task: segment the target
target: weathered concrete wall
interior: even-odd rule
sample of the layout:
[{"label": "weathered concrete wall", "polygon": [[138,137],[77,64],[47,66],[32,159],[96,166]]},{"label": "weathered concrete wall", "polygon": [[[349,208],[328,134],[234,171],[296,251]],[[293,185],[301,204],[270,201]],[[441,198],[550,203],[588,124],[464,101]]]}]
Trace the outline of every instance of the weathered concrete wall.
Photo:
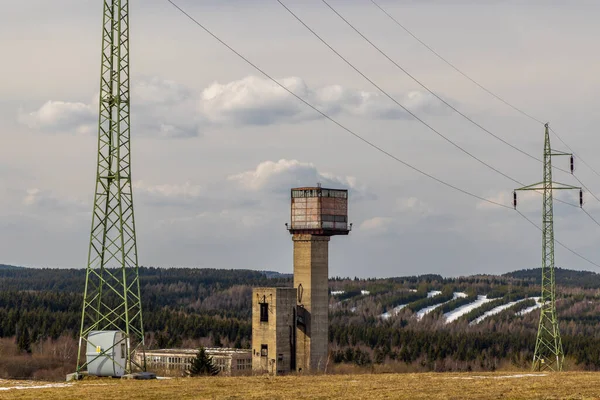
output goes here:
[{"label": "weathered concrete wall", "polygon": [[327,361],[328,351],[328,248],[330,238],[326,236],[297,234],[293,236],[294,248],[294,287],[298,289],[298,302],[299,308],[305,308],[305,325],[298,325],[297,334],[297,361],[296,366],[298,371],[310,371],[323,370]]},{"label": "weathered concrete wall", "polygon": [[[296,288],[254,288],[252,295],[252,368],[254,373],[284,374],[290,372],[293,358],[291,336],[295,330]],[[267,303],[268,321],[261,323],[261,303]],[[262,345],[267,345],[267,355],[262,355]]]}]

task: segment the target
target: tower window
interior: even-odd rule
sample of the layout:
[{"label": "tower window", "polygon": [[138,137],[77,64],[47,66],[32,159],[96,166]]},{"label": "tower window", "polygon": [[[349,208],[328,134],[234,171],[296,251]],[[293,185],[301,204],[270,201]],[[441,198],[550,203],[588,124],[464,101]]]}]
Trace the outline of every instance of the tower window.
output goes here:
[{"label": "tower window", "polygon": [[268,357],[268,345],[266,344],[261,344],[261,357]]},{"label": "tower window", "polygon": [[260,322],[268,322],[268,303],[259,303],[260,305]]}]

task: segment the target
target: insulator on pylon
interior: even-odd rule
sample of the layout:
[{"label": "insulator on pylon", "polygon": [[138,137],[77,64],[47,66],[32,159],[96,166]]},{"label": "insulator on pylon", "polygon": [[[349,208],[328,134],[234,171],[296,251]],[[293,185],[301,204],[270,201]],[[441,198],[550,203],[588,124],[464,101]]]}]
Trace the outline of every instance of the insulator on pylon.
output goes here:
[{"label": "insulator on pylon", "polygon": [[515,190],[513,193],[513,205],[516,210],[517,204],[517,194]]},{"label": "insulator on pylon", "polygon": [[580,203],[580,207],[582,207],[583,203],[583,192],[581,188],[580,191],[580,197],[579,195],[580,201],[579,201]]},{"label": "insulator on pylon", "polygon": [[573,155],[571,155],[570,160],[570,166],[571,174],[573,174],[574,170],[574,159]]}]

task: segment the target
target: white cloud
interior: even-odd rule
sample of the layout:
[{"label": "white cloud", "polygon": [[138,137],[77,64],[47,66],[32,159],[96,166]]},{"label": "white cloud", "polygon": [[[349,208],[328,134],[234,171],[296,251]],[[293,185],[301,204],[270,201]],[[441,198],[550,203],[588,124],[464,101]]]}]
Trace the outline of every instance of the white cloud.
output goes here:
[{"label": "white cloud", "polygon": [[19,122],[31,128],[52,131],[87,133],[91,131],[97,118],[97,111],[91,105],[78,102],[48,101],[36,111],[26,113],[21,110],[18,117]]},{"label": "white cloud", "polygon": [[29,208],[37,208],[44,212],[53,211],[74,212],[91,211],[91,206],[80,200],[72,198],[59,196],[49,191],[36,188],[32,188],[27,190],[25,195],[22,200],[22,204]]},{"label": "white cloud", "polygon": [[402,198],[398,199],[396,203],[396,207],[399,212],[403,214],[417,215],[423,217],[431,215],[434,213],[433,207],[427,203],[415,197],[411,197],[407,198]]},{"label": "white cloud", "polygon": [[288,160],[282,159],[276,162],[270,161],[261,162],[254,170],[247,171],[237,174],[229,176],[227,180],[236,182],[245,189],[254,191],[265,190],[276,192],[286,192],[295,186],[308,186],[315,185],[320,182],[324,186],[352,189],[356,187],[356,179],[352,177],[339,177],[331,174],[319,172],[315,166],[311,163],[305,163],[295,160]]},{"label": "white cloud", "polygon": [[[199,93],[175,82],[154,77],[143,77],[138,79],[132,89],[132,134],[165,138],[184,138],[200,136],[203,128],[211,124],[228,125],[267,125],[308,121],[322,117],[285,90],[266,78],[250,76],[223,84],[215,82]],[[281,84],[322,111],[333,116],[342,114],[371,119],[407,119],[409,115],[387,98],[381,94],[332,85],[312,88],[300,77],[289,77],[278,80]],[[50,101],[37,110],[27,113],[20,111],[19,122],[31,128],[54,132],[94,133],[97,119],[97,94],[91,103]],[[443,108],[432,95],[416,91],[412,91],[395,97],[414,112],[436,113]]]},{"label": "white cloud", "polygon": [[134,183],[134,196],[142,202],[152,205],[158,206],[173,205],[184,205],[193,203],[200,199],[203,194],[203,190],[201,186],[186,182],[182,184],[171,184],[149,185],[142,181],[138,181]]},{"label": "white cloud", "polygon": [[394,219],[387,217],[374,217],[364,221],[360,224],[359,231],[368,234],[384,234],[388,232]]},{"label": "white cloud", "polygon": [[[201,125],[202,117],[197,109],[197,98],[191,90],[172,81],[162,79],[155,77],[141,77],[132,88],[132,135],[149,136],[163,138],[175,138],[199,136],[201,132]],[[18,119],[20,123],[33,129],[55,133],[70,133],[95,134],[97,129],[98,113],[98,93],[90,103],[77,102],[49,101],[37,110],[29,112],[19,111]]]},{"label": "white cloud", "polygon": [[172,80],[161,79],[157,77],[144,77],[135,81],[132,91],[132,96],[134,100],[143,104],[154,105],[168,105],[179,104],[188,100],[193,97],[193,92],[184,86]]},{"label": "white cloud", "polygon": [[[249,76],[242,79],[224,84],[214,83],[202,92],[201,109],[208,119],[217,123],[228,123],[256,125],[267,125],[280,122],[292,122],[320,118],[319,114],[312,110],[285,90],[268,79],[254,76]],[[300,77],[288,77],[278,80],[281,84],[294,93],[327,114],[335,115],[342,113],[366,118],[389,119],[407,118],[409,115],[382,94],[346,88],[340,85],[334,85],[312,88]],[[437,100],[428,94],[414,91],[396,97],[399,101],[413,111],[435,112],[439,109]]]}]

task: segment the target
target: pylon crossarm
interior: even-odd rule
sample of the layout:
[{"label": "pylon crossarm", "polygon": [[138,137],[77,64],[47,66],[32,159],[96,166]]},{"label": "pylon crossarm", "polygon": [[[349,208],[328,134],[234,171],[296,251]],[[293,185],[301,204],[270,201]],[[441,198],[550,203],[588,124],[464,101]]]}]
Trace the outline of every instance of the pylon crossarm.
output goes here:
[{"label": "pylon crossarm", "polygon": [[549,155],[552,156],[573,156],[573,154],[572,153],[568,153],[552,149]]},{"label": "pylon crossarm", "polygon": [[554,190],[581,190],[582,188],[580,187],[569,185],[557,182],[552,182],[552,186],[551,189]]},{"label": "pylon crossarm", "polygon": [[[514,189],[516,191],[536,190],[542,190],[545,188],[543,187],[544,183],[543,182],[539,182],[537,183],[525,186],[520,188]],[[542,185],[541,187],[538,185]]]}]

